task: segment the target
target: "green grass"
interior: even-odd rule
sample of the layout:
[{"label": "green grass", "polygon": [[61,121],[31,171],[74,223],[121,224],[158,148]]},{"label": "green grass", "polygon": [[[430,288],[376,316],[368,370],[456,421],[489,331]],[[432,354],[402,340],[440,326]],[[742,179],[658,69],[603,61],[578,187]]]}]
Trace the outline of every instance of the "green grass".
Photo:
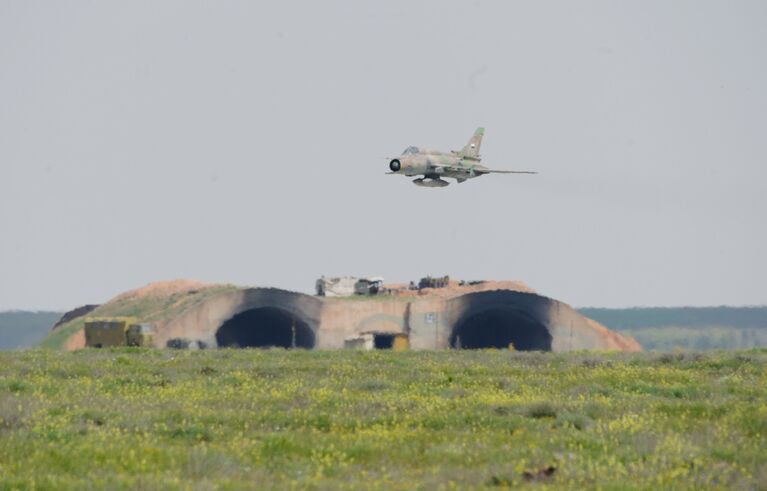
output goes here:
[{"label": "green grass", "polygon": [[512,353],[500,351],[382,352],[251,350],[181,351],[125,349],[64,352],[41,350],[0,353],[0,489],[463,489],[515,487],[570,489],[765,489],[767,479],[767,352],[763,350],[694,354],[548,353]]}]

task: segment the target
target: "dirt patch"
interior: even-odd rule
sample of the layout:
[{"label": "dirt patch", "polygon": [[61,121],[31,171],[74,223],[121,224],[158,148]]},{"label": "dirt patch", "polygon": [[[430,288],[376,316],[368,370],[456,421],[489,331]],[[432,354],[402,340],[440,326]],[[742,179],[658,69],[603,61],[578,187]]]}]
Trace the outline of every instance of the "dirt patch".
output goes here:
[{"label": "dirt patch", "polygon": [[508,290],[529,293],[536,293],[536,291],[520,281],[482,281],[460,284],[459,281],[451,280],[446,287],[440,288],[423,288],[419,290],[409,290],[406,284],[389,284],[382,287],[384,291],[389,290],[392,296],[403,297],[431,296],[445,298],[457,296],[469,293],[500,290]]},{"label": "dirt patch", "polygon": [[153,297],[169,297],[174,294],[188,292],[207,288],[216,285],[193,280],[168,280],[166,281],[160,281],[151,283],[143,287],[125,292],[119,295],[108,302],[109,303]]},{"label": "dirt patch", "polygon": [[86,342],[84,329],[80,329],[70,336],[64,343],[63,348],[66,351],[70,351],[85,348]]},{"label": "dirt patch", "polygon": [[602,338],[608,343],[608,349],[612,349],[624,351],[638,352],[642,350],[640,344],[632,337],[622,335],[610,330],[593,319],[586,318],[587,323],[595,330],[600,333]]}]

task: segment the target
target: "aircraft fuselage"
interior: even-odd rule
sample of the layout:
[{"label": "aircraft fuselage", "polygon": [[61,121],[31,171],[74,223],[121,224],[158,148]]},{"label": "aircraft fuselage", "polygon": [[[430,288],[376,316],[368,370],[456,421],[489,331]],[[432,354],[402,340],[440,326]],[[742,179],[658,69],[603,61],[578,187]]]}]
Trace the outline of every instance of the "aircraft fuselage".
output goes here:
[{"label": "aircraft fuselage", "polygon": [[393,173],[409,176],[415,176],[422,175],[428,178],[436,178],[447,177],[462,180],[480,176],[479,172],[487,169],[476,160],[464,158],[452,153],[448,154],[434,151],[427,153],[422,152],[415,154],[398,156],[390,161],[390,169]]}]

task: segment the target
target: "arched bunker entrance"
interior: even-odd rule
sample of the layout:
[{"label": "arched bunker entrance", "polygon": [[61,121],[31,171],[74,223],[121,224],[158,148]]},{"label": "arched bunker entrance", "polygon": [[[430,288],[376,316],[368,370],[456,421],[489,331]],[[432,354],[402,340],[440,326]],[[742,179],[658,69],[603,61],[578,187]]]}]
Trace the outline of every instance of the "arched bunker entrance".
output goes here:
[{"label": "arched bunker entrance", "polygon": [[274,307],[261,307],[241,312],[225,322],[218,329],[215,335],[218,347],[259,347],[266,348],[270,347],[299,348],[312,349],[315,345],[315,334],[308,324],[286,310]]},{"label": "arched bunker entrance", "polygon": [[496,307],[476,312],[470,313],[457,322],[453,328],[449,339],[451,348],[466,349],[498,348],[507,349],[511,343],[516,351],[552,351],[552,337],[545,325],[539,321],[513,308]]}]

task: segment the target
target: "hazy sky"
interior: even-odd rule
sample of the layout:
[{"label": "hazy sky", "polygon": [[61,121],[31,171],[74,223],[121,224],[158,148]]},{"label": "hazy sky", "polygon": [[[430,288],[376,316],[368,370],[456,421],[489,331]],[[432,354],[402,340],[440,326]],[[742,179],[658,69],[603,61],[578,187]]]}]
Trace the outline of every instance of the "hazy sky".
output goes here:
[{"label": "hazy sky", "polygon": [[[406,281],[430,274],[466,279],[520,279],[543,293],[577,306],[767,304],[767,1],[401,1],[372,2],[0,1],[0,308],[66,308],[106,300],[120,292],[159,279],[185,278],[312,291],[315,278],[324,275],[381,275],[391,281]],[[442,189],[418,188],[402,176],[387,176],[387,159],[413,144],[449,150],[460,148],[478,125],[486,127],[482,161],[493,168],[539,170],[539,176],[491,175]]]}]

